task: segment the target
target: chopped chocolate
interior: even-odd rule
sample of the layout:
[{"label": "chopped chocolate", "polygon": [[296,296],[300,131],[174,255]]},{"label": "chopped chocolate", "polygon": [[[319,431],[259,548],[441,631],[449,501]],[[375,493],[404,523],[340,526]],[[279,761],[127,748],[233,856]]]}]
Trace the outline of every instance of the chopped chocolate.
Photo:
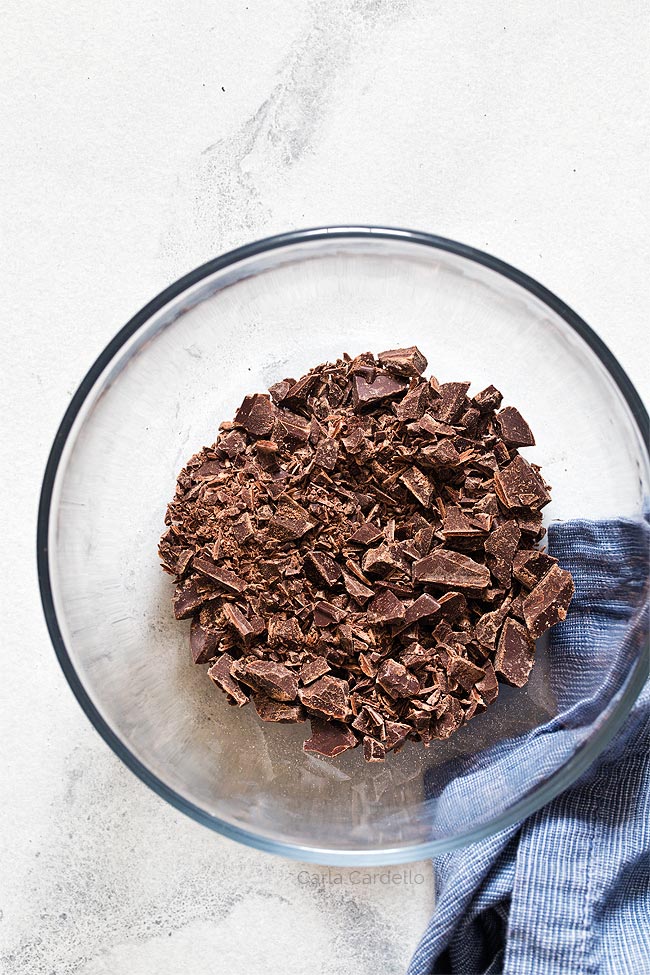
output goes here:
[{"label": "chopped chocolate", "polygon": [[367,611],[368,621],[373,624],[380,623],[386,625],[397,623],[404,621],[406,613],[405,606],[388,588],[376,595],[368,607]]},{"label": "chopped chocolate", "polygon": [[363,524],[348,538],[348,542],[352,542],[364,546],[370,545],[383,536],[382,530],[375,525],[369,522]]},{"label": "chopped chocolate", "polygon": [[298,693],[298,681],[294,673],[282,664],[267,660],[249,659],[245,664],[240,672],[239,680],[256,691],[261,691],[274,700],[284,702],[294,701]]},{"label": "chopped chocolate", "polygon": [[300,670],[300,679],[303,685],[308,685],[331,671],[327,659],[321,656],[317,656],[312,660],[303,664]]},{"label": "chopped chocolate", "polygon": [[505,469],[496,473],[494,477],[494,484],[497,495],[502,504],[508,509],[518,508],[538,510],[550,501],[550,496],[544,483],[537,469],[529,464],[524,458],[518,455]]},{"label": "chopped chocolate", "polygon": [[249,433],[257,438],[268,436],[273,429],[276,411],[268,396],[257,394],[253,396],[247,396],[236,414],[234,422],[245,429]]},{"label": "chopped chocolate", "polygon": [[348,682],[329,675],[325,675],[312,684],[299,691],[299,696],[302,703],[307,710],[328,718],[339,720],[345,720],[350,717],[349,687]]},{"label": "chopped chocolate", "polygon": [[204,628],[201,624],[197,615],[192,620],[190,631],[190,644],[192,659],[195,664],[204,664],[216,656],[219,647],[220,639],[220,634],[216,631]]},{"label": "chopped chocolate", "polygon": [[485,542],[486,561],[492,574],[502,585],[508,586],[511,584],[513,560],[521,538],[521,532],[514,519],[503,523],[492,532]]},{"label": "chopped chocolate", "polygon": [[263,721],[283,723],[296,723],[306,720],[305,712],[301,705],[295,703],[291,704],[274,700],[261,693],[258,693],[253,696],[253,704],[259,716]]},{"label": "chopped chocolate", "polygon": [[406,383],[385,373],[377,373],[373,380],[369,381],[361,375],[354,375],[352,383],[352,402],[356,410],[360,412],[366,410],[372,409],[404,392],[407,387]]},{"label": "chopped chocolate", "polygon": [[233,658],[227,653],[223,653],[211,667],[208,671],[208,675],[211,679],[229,698],[235,702],[237,706],[241,707],[248,703],[249,698],[244,692],[237,681],[231,675],[231,668],[234,662]]},{"label": "chopped chocolate", "polygon": [[513,576],[528,589],[533,589],[537,584],[552,567],[557,564],[557,560],[546,553],[536,550],[521,550],[516,553],[513,563]]},{"label": "chopped chocolate", "polygon": [[537,584],[523,602],[523,609],[526,625],[533,639],[537,639],[550,627],[565,619],[567,611],[575,591],[571,574],[557,565],[553,565]]},{"label": "chopped chocolate", "polygon": [[413,346],[408,348],[391,350],[379,353],[378,358],[381,366],[389,372],[409,377],[416,377],[422,374],[427,366],[427,360],[417,347]]},{"label": "chopped chocolate", "polygon": [[385,746],[380,742],[375,739],[368,736],[365,736],[363,740],[363,749],[364,759],[368,762],[385,761],[386,751]]},{"label": "chopped chocolate", "polygon": [[440,603],[427,593],[423,593],[406,609],[405,620],[408,626],[420,620],[431,617],[440,611]]},{"label": "chopped chocolate", "polygon": [[490,574],[488,568],[460,552],[437,550],[414,564],[413,571],[414,581],[422,583],[431,583],[448,588],[479,590],[484,589],[490,584]]},{"label": "chopped chocolate", "polygon": [[535,446],[535,440],[531,430],[527,423],[521,415],[518,410],[513,407],[506,407],[496,415],[496,422],[501,434],[503,441],[511,446],[520,447],[531,446]]},{"label": "chopped chocolate", "polygon": [[526,683],[534,661],[535,644],[526,628],[520,623],[508,617],[502,629],[494,662],[494,668],[497,675],[508,683],[515,686],[520,687]]},{"label": "chopped chocolate", "polygon": [[359,742],[353,731],[347,726],[336,721],[328,721],[316,718],[311,718],[311,737],[303,743],[303,751],[311,752],[328,757],[335,757],[347,750],[355,747]]},{"label": "chopped chocolate", "polygon": [[411,697],[417,694],[420,686],[417,678],[407,670],[405,666],[397,661],[389,658],[382,663],[377,675],[377,681],[390,697],[394,699],[402,697]]},{"label": "chopped chocolate", "polygon": [[236,574],[222,566],[217,565],[214,561],[206,556],[195,556],[193,563],[193,567],[200,573],[216,583],[228,592],[235,594],[240,594],[246,589],[246,581],[236,575]]},{"label": "chopped chocolate", "polygon": [[178,478],[175,497],[169,505],[158,553],[164,570],[175,577],[174,615],[192,621],[189,635],[192,660],[209,666],[209,675],[231,703],[243,706],[251,700],[262,721],[294,723],[312,715],[312,735],[304,750],[331,757],[362,742],[365,759],[379,762],[410,738],[430,747],[485,709],[498,695],[497,677],[520,687],[532,666],[535,638],[565,616],[574,590],[570,576],[551,557],[535,548],[545,534],[541,511],[551,497],[537,466],[522,459],[518,448],[534,444],[529,426],[514,407],[501,408],[502,394],[491,385],[470,399],[468,383],[424,378],[426,359],[416,347],[344,357],[274,384],[269,392],[247,395],[232,420],[221,423],[215,443],[192,456]]},{"label": "chopped chocolate", "polygon": [[305,572],[319,584],[330,588],[336,584],[341,575],[342,570],[332,558],[326,554],[321,552],[311,552],[306,554],[304,562]]},{"label": "chopped chocolate", "polygon": [[435,489],[434,485],[426,475],[415,466],[400,476],[399,480],[424,508],[428,507]]}]

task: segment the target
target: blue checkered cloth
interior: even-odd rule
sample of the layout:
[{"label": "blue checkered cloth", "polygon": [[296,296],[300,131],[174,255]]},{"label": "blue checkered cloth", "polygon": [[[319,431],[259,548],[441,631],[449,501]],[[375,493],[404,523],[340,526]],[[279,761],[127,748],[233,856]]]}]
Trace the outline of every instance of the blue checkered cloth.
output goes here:
[{"label": "blue checkered cloth", "polygon": [[[435,860],[437,908],[410,964],[409,975],[650,975],[650,682],[646,685],[624,726],[598,760],[574,785],[530,818],[487,839]],[[549,550],[574,576],[577,591],[566,621],[553,628],[549,648],[551,680],[561,714],[517,741],[495,745],[446,786],[437,801],[457,810],[462,803],[471,811],[481,794],[491,795],[501,776],[517,774],[517,765],[540,762],[545,777],[562,763],[602,720],[602,701],[620,686],[641,644],[647,653],[648,525],[625,520],[594,522],[580,520],[550,526]]]}]

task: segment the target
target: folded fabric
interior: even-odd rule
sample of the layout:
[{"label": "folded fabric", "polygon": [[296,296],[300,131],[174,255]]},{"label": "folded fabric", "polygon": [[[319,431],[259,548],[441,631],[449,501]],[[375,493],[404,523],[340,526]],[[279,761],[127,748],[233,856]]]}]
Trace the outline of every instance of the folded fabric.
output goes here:
[{"label": "folded fabric", "polygon": [[[650,683],[646,686],[625,724],[598,760],[574,785],[527,820],[482,841],[438,858],[434,863],[437,897],[435,912],[409,967],[408,975],[610,975],[643,975],[650,972]],[[580,520],[550,526],[549,550],[573,575],[577,590],[567,620],[552,629],[549,647],[550,676],[560,715],[527,735],[515,750],[507,741],[488,750],[483,758],[446,787],[456,808],[462,799],[470,810],[482,792],[490,793],[501,776],[513,770],[513,757],[543,762],[546,772],[561,765],[568,749],[574,750],[590,727],[598,724],[602,705],[623,683],[633,659],[648,651],[648,525],[626,520],[595,522]]]}]

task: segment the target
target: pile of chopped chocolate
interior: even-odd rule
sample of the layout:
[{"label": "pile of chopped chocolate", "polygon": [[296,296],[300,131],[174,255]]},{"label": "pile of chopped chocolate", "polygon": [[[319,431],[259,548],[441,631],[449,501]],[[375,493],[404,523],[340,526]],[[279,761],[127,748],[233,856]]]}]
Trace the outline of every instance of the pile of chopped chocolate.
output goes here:
[{"label": "pile of chopped chocolate", "polygon": [[422,378],[428,361],[416,347],[342,358],[271,386],[270,395],[247,395],[232,422],[222,422],[217,442],[194,456],[180,474],[159,551],[163,567],[178,580],[173,607],[177,620],[191,618],[191,653],[196,664],[211,664],[207,674],[235,706],[252,703],[263,721],[284,722],[311,721],[311,735],[303,749],[332,757],[362,742],[365,760],[380,761],[410,738],[424,742],[446,738],[497,698],[500,680],[519,687],[526,683],[534,661],[535,639],[565,616],[574,591],[571,575],[536,546],[544,536],[541,511],[551,498],[538,467],[520,456],[517,449],[535,444],[531,429],[515,407],[501,408],[502,394],[492,385],[470,399],[468,382],[445,382]]}]

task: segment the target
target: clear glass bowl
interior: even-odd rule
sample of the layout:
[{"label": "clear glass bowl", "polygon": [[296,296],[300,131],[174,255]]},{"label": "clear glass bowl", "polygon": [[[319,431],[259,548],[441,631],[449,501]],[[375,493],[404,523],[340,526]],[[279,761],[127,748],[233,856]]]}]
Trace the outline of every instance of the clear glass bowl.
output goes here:
[{"label": "clear glass bowl", "polygon": [[447,779],[500,740],[517,739],[558,712],[543,645],[527,688],[502,692],[497,703],[448,740],[426,750],[412,742],[382,765],[364,764],[359,748],[332,761],[302,752],[305,726],[264,725],[251,707],[236,710],[189,659],[187,623],[174,622],[171,607],[172,582],[159,568],[157,544],[178,471],[197,449],[214,441],[220,420],[230,418],[245,394],[343,354],[418,344],[439,380],[472,380],[472,393],[493,382],[524,413],[539,441],[526,455],[540,464],[554,491],[545,521],[575,517],[642,516],[650,482],[646,413],[628,378],[597,336],[562,302],[524,274],[482,252],[451,241],[405,230],[341,227],[295,232],[248,245],[198,268],[165,290],[121,330],[90,370],[73,399],[54,442],[44,481],[38,527],[39,574],[45,615],[59,660],[80,704],[104,739],[136,774],[169,802],[208,826],[246,844],[312,862],[336,864],[398,863],[436,854],[490,834],[534,811],[577,777],[622,723],[642,685],[647,667],[642,648],[621,685],[607,690],[598,718],[583,728],[559,766],[526,768],[471,809],[450,807],[425,794],[425,780],[443,769]]}]

